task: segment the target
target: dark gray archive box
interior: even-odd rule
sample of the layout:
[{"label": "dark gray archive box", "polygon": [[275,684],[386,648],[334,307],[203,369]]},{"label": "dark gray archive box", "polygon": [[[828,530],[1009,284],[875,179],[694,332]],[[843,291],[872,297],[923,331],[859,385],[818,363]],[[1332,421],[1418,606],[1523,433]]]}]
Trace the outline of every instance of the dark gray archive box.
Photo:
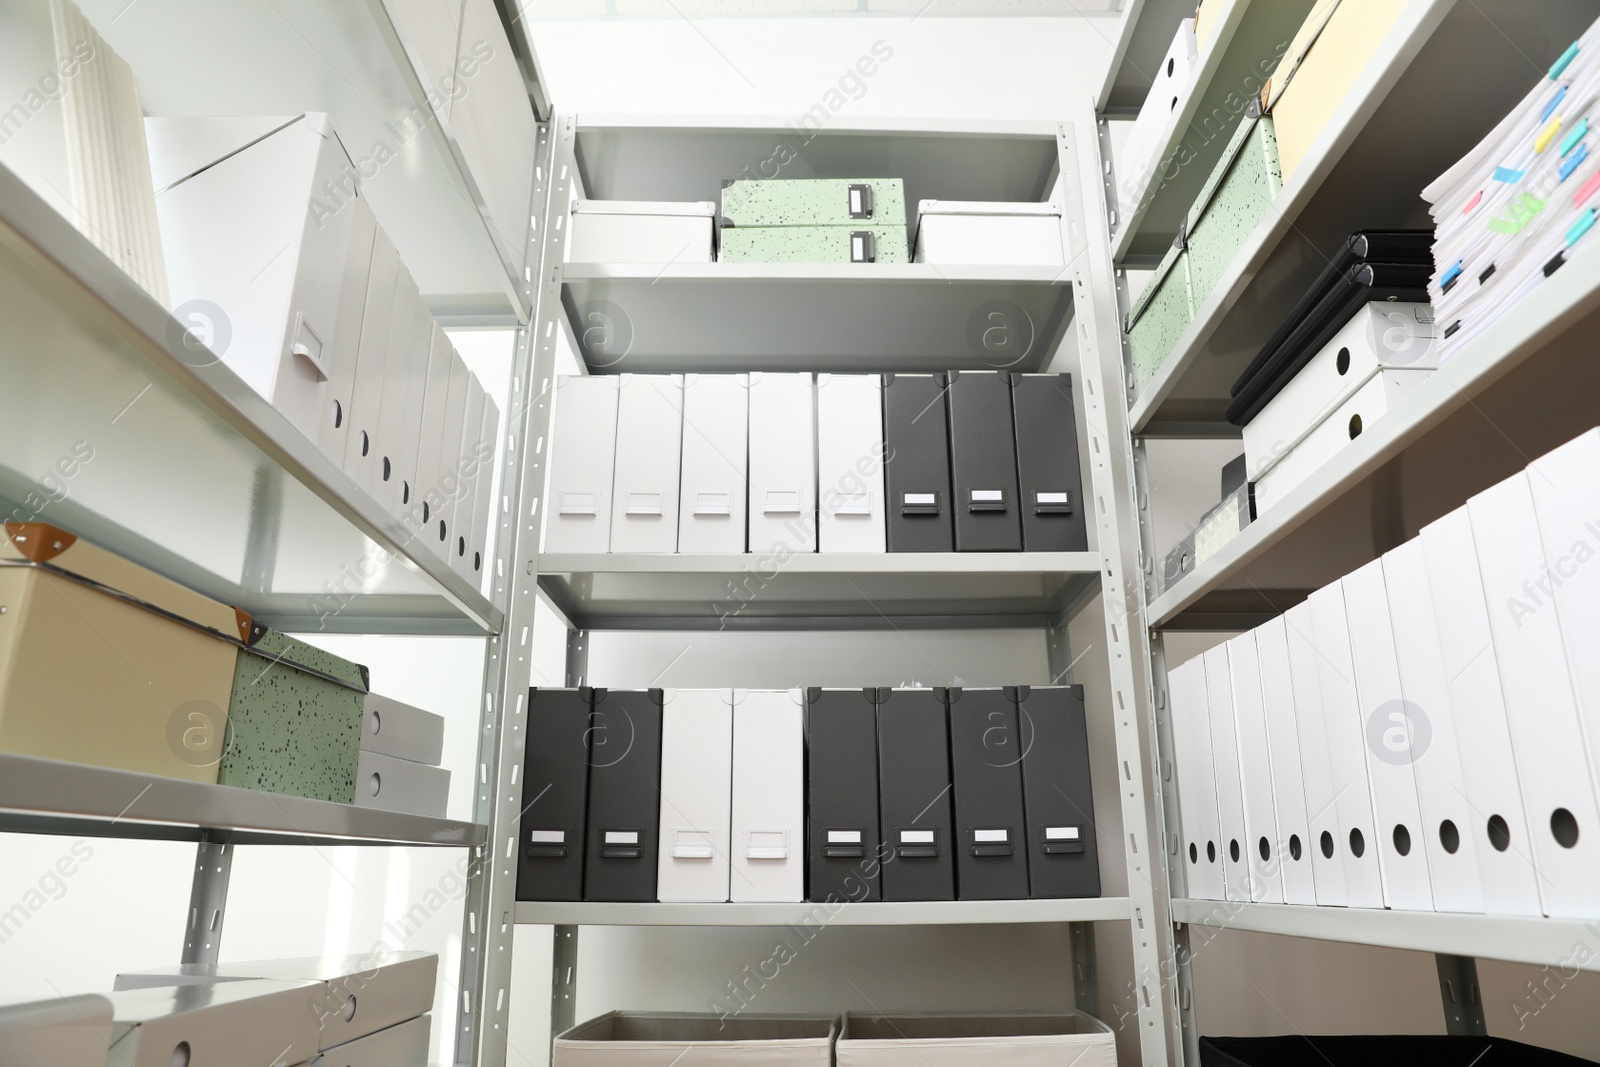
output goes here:
[{"label": "dark gray archive box", "polygon": [[884,374],[883,387],[885,438],[884,466],[887,507],[887,543],[889,552],[947,552],[955,550],[951,511],[951,486],[945,375]]},{"label": "dark gray archive box", "polygon": [[535,901],[576,901],[582,899],[585,815],[587,810],[591,690],[530,689],[523,782],[523,811],[519,822],[517,899]]},{"label": "dark gray archive box", "polygon": [[589,755],[589,787],[583,900],[590,901],[654,902],[657,898],[657,880],[663,692],[659,689],[628,691],[595,688],[593,694]]},{"label": "dark gray archive box", "polygon": [[1099,897],[1100,885],[1083,691],[1082,686],[1061,687],[1009,687],[1005,693],[1017,703],[1021,732],[1027,747],[1022,764],[1026,812],[1030,890],[1033,898]]},{"label": "dark gray archive box", "polygon": [[953,851],[950,760],[946,706],[933,689],[878,689],[877,717],[880,803],[885,859],[881,874],[883,898],[890,901],[955,900],[955,864]]},{"label": "dark gray archive box", "polygon": [[950,727],[957,861],[957,899],[1026,899],[1029,893],[1022,779],[1022,765],[1025,740],[1020,731],[1016,705],[1002,689],[948,689],[936,690],[947,703]]},{"label": "dark gray archive box", "polygon": [[1009,375],[996,372],[949,371],[948,375],[949,433],[953,492],[954,538],[956,551],[1021,551],[1022,545],[1016,448]]},{"label": "dark gray archive box", "polygon": [[1023,549],[1030,552],[1086,551],[1088,546],[1075,409],[1070,374],[1011,374],[1011,383],[1019,480]]},{"label": "dark gray archive box", "polygon": [[814,902],[881,900],[879,822],[875,690],[810,689],[806,693],[807,817],[808,852],[807,899]]}]

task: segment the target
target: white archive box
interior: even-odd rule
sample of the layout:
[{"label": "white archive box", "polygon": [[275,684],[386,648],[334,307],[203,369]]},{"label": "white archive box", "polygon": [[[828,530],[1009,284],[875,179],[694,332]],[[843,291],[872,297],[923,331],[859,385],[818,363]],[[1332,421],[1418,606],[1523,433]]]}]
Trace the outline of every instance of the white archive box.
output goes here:
[{"label": "white archive box", "polygon": [[1473,832],[1480,819],[1469,801],[1471,787],[1463,771],[1458,736],[1459,726],[1452,707],[1422,540],[1414,537],[1381,557],[1395,653],[1411,746],[1411,762],[1424,831],[1421,844],[1425,847],[1434,911],[1483,913],[1485,909],[1478,851],[1488,843]]},{"label": "white archive box", "polygon": [[469,557],[471,576],[476,588],[481,588],[481,581],[487,562],[487,543],[489,531],[495,519],[492,496],[494,463],[499,429],[499,411],[492,397],[485,391],[482,420],[477,452],[473,457],[475,476],[473,491],[475,495],[473,515],[473,533]]},{"label": "white archive box", "polygon": [[357,1040],[428,1012],[434,999],[438,967],[437,954],[417,951],[383,951],[356,955],[293,958],[211,964],[188,964],[117,974],[114,988],[119,992],[177,986],[208,987],[248,985],[260,980],[309,987],[309,1011],[316,1036],[315,1049],[327,1050]]},{"label": "white archive box", "polygon": [[419,709],[389,697],[369,691],[364,697],[361,749],[414,762],[437,766],[441,762],[445,722],[442,716]]},{"label": "white archive box", "polygon": [[886,524],[883,461],[885,443],[881,375],[823,374],[816,376],[816,398],[818,509],[818,551],[823,552],[886,552]]},{"label": "white archive box", "polygon": [[1362,732],[1377,837],[1371,844],[1377,851],[1388,908],[1426,911],[1434,908],[1423,821],[1413,765],[1426,712],[1405,704],[1382,561],[1374,560],[1345,576],[1340,583],[1344,594],[1358,710],[1358,725]]},{"label": "white archive box", "polygon": [[107,998],[95,994],[48,1000],[0,1004],[0,1063],[23,1065],[37,1064],[52,1067],[105,1067],[113,1016],[112,1005]]},{"label": "white archive box", "polygon": [[1157,154],[1167,139],[1167,134],[1175,122],[1180,103],[1190,90],[1190,76],[1197,58],[1197,45],[1193,18],[1183,18],[1178,22],[1176,34],[1161,64],[1154,73],[1150,89],[1130,132],[1123,151],[1122,177],[1118,180],[1124,212],[1131,211],[1134,205],[1130,200],[1144,193],[1151,181],[1151,174],[1163,161]]},{"label": "white archive box", "polygon": [[831,1067],[839,1025],[836,1016],[769,1015],[752,1013],[650,1013],[612,1011],[553,1037],[550,1067],[731,1067],[756,1063],[764,1067]]},{"label": "white archive box", "polygon": [[680,483],[678,549],[680,553],[742,553],[746,550],[747,460],[749,417],[748,374],[686,374],[683,386],[683,435]]},{"label": "white archive box", "polygon": [[1425,303],[1374,302],[1364,305],[1242,430],[1248,480],[1257,480],[1381,370],[1436,370],[1439,362],[1433,347],[1434,329],[1431,306]]},{"label": "white archive box", "polygon": [[1178,776],[1178,796],[1183,835],[1187,894],[1192,898],[1225,900],[1219,828],[1204,661],[1198,656],[1174,668],[1168,675],[1174,755]]},{"label": "white archive box", "polygon": [[351,233],[339,298],[339,310],[333,337],[334,356],[325,388],[320,424],[314,439],[325,456],[342,467],[346,456],[361,337],[365,315],[369,278],[378,226],[365,198],[357,198],[348,206],[351,213]]},{"label": "white archive box", "polygon": [[796,902],[804,900],[804,700],[800,691],[735,689],[723,691],[733,710],[733,731],[730,900],[737,902]]},{"label": "white archive box", "polygon": [[[234,147],[160,190],[156,197],[172,304],[180,321],[195,324],[195,332],[226,365],[312,439],[317,438],[335,364],[356,354],[335,349],[358,194],[357,174],[325,113],[309,113],[277,123],[267,135]],[[155,141],[183,140],[187,129],[208,144],[216,144],[184,119],[158,119],[147,124]]]},{"label": "white archive box", "polygon": [[1308,599],[1312,631],[1311,636],[1321,697],[1322,739],[1326,747],[1339,826],[1336,847],[1342,856],[1348,907],[1384,908],[1387,891],[1375,846],[1376,828],[1366,762],[1366,743],[1356,688],[1347,614],[1342,586],[1336,581],[1312,593]]},{"label": "white archive box", "polygon": [[974,1063],[995,1067],[1116,1067],[1115,1037],[1108,1025],[1081,1011],[1060,1012],[847,1014],[836,1048],[836,1067],[966,1067]]},{"label": "white archive box", "polygon": [[476,522],[477,484],[487,473],[478,459],[484,417],[486,396],[481,382],[473,375],[469,375],[466,405],[463,414],[462,435],[457,444],[460,474],[455,509],[455,528],[450,537],[447,556],[452,569],[465,578],[473,578],[471,555]]},{"label": "white archive box", "polygon": [[1539,916],[1543,911],[1499,669],[1494,649],[1471,521],[1466,508],[1458,508],[1423,528],[1420,532],[1449,697],[1448,714],[1453,718],[1466,790],[1465,802],[1474,815],[1470,825],[1461,829],[1476,846],[1485,911],[1492,914]]},{"label": "white archive box", "polygon": [[438,513],[443,503],[440,487],[445,468],[443,442],[452,368],[457,356],[448,338],[438,323],[433,321],[424,389],[417,448],[416,478],[406,512],[409,522],[423,540],[430,544],[437,541],[436,530]]},{"label": "white archive box", "polygon": [[1335,457],[1380,419],[1406,395],[1430,376],[1431,370],[1381,370],[1303,438],[1297,445],[1279,458],[1254,485],[1254,497],[1258,517],[1279,503],[1295,488]]},{"label": "white archive box", "polygon": [[1252,896],[1250,869],[1245,855],[1248,845],[1234,716],[1228,647],[1223,643],[1202,654],[1212,748],[1212,758],[1219,819],[1219,848],[1223,873],[1224,899],[1249,902]]},{"label": "white archive box", "polygon": [[766,554],[782,548],[792,553],[816,552],[816,464],[814,412],[815,394],[814,379],[811,373],[782,373],[752,372],[749,376],[749,499],[748,542],[751,553]]},{"label": "white archive box", "polygon": [[662,708],[660,786],[660,823],[657,898],[663,902],[726,902],[729,898],[729,853],[733,747],[733,709],[724,690],[665,690]]},{"label": "white archive box", "polygon": [[427,1067],[431,1032],[431,1015],[422,1015],[326,1050],[310,1063],[307,1067]]},{"label": "white archive box", "polygon": [[349,423],[343,467],[352,480],[380,500],[380,482],[376,475],[379,452],[378,439],[384,380],[389,356],[391,323],[397,280],[402,267],[397,250],[382,228],[375,231],[349,414]]},{"label": "white archive box", "polygon": [[1064,264],[1060,209],[1053,203],[1011,202],[983,202],[920,200],[913,261],[937,264],[978,264],[1060,266]]},{"label": "white archive box", "polygon": [[1494,654],[1501,678],[1512,750],[1516,759],[1544,914],[1570,918],[1600,916],[1600,821],[1581,722],[1563,642],[1559,609],[1530,603],[1540,581],[1551,581],[1535,513],[1529,475],[1525,470],[1470,498],[1467,505],[1488,614]]},{"label": "white archive box", "polygon": [[618,419],[619,376],[566,376],[557,376],[544,543],[547,553],[603,553],[608,550],[611,524],[613,476]]},{"label": "white archive box", "polygon": [[397,274],[377,435],[376,483],[383,503],[391,513],[401,518],[407,515],[416,484],[416,472],[429,361],[433,340],[434,320],[422,300],[417,284],[402,262]]},{"label": "white archive box", "polygon": [[708,263],[714,261],[714,222],[718,206],[712,202],[651,202],[590,200],[578,199],[572,205],[567,261],[582,263]]},{"label": "white archive box", "polygon": [[440,474],[434,500],[429,501],[433,529],[426,540],[436,553],[448,560],[451,556],[458,528],[458,519],[464,517],[470,529],[470,511],[465,504],[467,470],[464,465],[460,445],[464,435],[469,392],[474,376],[456,351],[451,353],[449,381],[438,453]]},{"label": "white archive box", "polygon": [[672,553],[677,550],[683,420],[683,375],[623,374],[619,394],[609,550],[614,553]]},{"label": "white archive box", "polygon": [[1343,839],[1337,803],[1339,796],[1325,739],[1319,661],[1314,640],[1314,626],[1309,603],[1301,602],[1282,616],[1287,646],[1295,725],[1299,740],[1299,762],[1305,798],[1306,820],[1310,837],[1312,867],[1317,905],[1346,906],[1348,898]]},{"label": "white archive box", "polygon": [[258,1067],[288,1067],[311,1059],[318,1050],[318,1008],[323,991],[321,983],[266,980],[212,981],[193,984],[172,984],[126,989],[108,994],[114,1011],[107,1064],[119,1067],[170,1067],[174,1064],[213,1065],[249,1063]]},{"label": "white archive box", "polygon": [[1312,854],[1314,846],[1308,823],[1300,753],[1300,738],[1296,717],[1286,621],[1281,615],[1259,626],[1255,631],[1268,751],[1267,764],[1271,775],[1274,812],[1278,832],[1277,853],[1286,904],[1317,904]]},{"label": "white archive box", "polygon": [[1249,875],[1250,900],[1262,902],[1284,903],[1281,842],[1277,827],[1271,761],[1255,632],[1246,632],[1226,642],[1234,711],[1234,725],[1241,784],[1246,837],[1243,843]]},{"label": "white archive box", "polygon": [[442,768],[393,757],[369,750],[361,750],[358,757],[355,806],[428,817],[445,818],[448,801],[450,772]]}]

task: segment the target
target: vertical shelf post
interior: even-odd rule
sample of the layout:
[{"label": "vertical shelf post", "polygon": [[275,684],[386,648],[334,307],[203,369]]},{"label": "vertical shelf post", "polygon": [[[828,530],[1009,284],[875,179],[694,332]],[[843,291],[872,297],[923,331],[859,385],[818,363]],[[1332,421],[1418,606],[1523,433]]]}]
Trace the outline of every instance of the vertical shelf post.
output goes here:
[{"label": "vertical shelf post", "polygon": [[1471,957],[1445,954],[1436,954],[1436,963],[1440,984],[1447,1034],[1459,1036],[1488,1036],[1475,959]]},{"label": "vertical shelf post", "polygon": [[218,962],[230,880],[233,849],[228,831],[204,830],[198,846],[183,950],[180,962],[186,965],[214,965]]}]

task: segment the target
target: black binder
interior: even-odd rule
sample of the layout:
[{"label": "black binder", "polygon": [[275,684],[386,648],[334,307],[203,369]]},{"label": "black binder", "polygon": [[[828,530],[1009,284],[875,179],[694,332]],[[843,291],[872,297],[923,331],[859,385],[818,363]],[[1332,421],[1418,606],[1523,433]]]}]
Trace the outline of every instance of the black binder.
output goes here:
[{"label": "black binder", "polygon": [[882,831],[886,856],[881,875],[883,899],[892,901],[955,900],[955,871],[952,834],[951,780],[946,706],[932,689],[878,690],[877,719]]},{"label": "black binder", "polygon": [[812,689],[806,692],[808,885],[807,899],[814,902],[881,900],[880,873],[882,862],[879,827],[875,691]]},{"label": "black binder", "polygon": [[1021,732],[1028,746],[1022,764],[1027,824],[1029,879],[1032,898],[1099,897],[1100,883],[1082,686],[1062,687],[1009,687],[1005,693],[1018,704]]},{"label": "black binder", "polygon": [[887,505],[887,544],[889,552],[950,552],[955,548],[951,514],[951,484],[944,375],[885,374],[883,392],[885,432],[884,470]]},{"label": "black binder", "polygon": [[1002,689],[949,689],[936,690],[948,705],[957,847],[957,899],[1026,899],[1029,893],[1021,766],[1025,739],[1019,731],[1017,708]]},{"label": "black binder", "polygon": [[1020,551],[1023,543],[1019,514],[1017,462],[1009,376],[996,372],[949,371],[948,376],[950,447],[954,504],[955,547],[957,551]]},{"label": "black binder", "polygon": [[533,901],[576,901],[582,899],[585,815],[587,807],[589,759],[590,691],[586,689],[530,689],[523,777],[523,808],[519,822],[517,899]]},{"label": "black binder", "polygon": [[1067,374],[1012,374],[1011,378],[1022,526],[1022,547],[1029,552],[1086,551],[1088,546],[1071,375]]},{"label": "black binder", "polygon": [[594,693],[589,748],[589,802],[583,900],[590,901],[654,902],[657,898],[657,875],[663,690],[626,691],[596,689]]}]

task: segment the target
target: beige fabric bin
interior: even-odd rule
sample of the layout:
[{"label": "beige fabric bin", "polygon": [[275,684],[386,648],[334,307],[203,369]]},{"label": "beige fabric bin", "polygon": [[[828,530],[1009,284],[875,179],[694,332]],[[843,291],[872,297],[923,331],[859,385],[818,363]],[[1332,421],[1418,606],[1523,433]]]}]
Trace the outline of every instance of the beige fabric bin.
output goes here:
[{"label": "beige fabric bin", "polygon": [[572,1028],[555,1038],[551,1067],[727,1067],[830,1067],[839,1025],[837,1016],[782,1015],[612,1012]]},{"label": "beige fabric bin", "polygon": [[837,1049],[837,1067],[1091,1067],[1116,1067],[1114,1035],[1107,1025],[1081,1011],[1054,1013],[912,1013],[892,1015],[849,1013]]}]

